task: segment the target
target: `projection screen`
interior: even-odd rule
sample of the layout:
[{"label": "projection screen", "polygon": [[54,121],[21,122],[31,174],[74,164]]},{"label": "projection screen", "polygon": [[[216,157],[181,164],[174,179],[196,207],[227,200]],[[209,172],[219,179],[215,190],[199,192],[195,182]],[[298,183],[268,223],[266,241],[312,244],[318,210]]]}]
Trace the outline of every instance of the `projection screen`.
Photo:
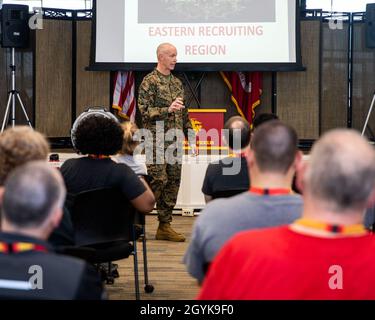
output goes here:
[{"label": "projection screen", "polygon": [[228,70],[252,70],[267,71],[297,70],[301,68],[298,1],[294,0],[109,0],[94,0],[91,68],[102,70],[149,70],[156,64],[156,48],[161,43],[168,42],[174,44],[178,51],[178,59],[177,70],[223,71]]}]

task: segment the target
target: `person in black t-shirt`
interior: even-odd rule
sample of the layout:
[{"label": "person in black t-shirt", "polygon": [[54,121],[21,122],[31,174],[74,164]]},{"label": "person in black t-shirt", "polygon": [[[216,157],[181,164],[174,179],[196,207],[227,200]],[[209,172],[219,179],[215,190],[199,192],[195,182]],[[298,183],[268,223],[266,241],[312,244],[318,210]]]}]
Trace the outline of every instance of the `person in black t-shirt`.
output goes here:
[{"label": "person in black t-shirt", "polygon": [[[255,129],[267,121],[279,119],[276,115],[269,113],[263,113],[254,118],[253,125],[253,129],[252,133],[248,123],[245,119],[239,116],[231,117],[225,124],[224,129],[228,130],[228,135],[224,139],[234,156],[225,158],[217,162],[210,163],[207,169],[202,188],[205,197],[206,203],[216,198],[229,197],[249,189],[250,183],[246,160],[242,155],[242,151],[249,147],[251,136]],[[239,135],[234,134],[236,128],[239,132]]]},{"label": "person in black t-shirt", "polygon": [[72,135],[72,141],[75,148],[80,154],[88,155],[85,157],[66,160],[60,169],[63,176],[67,190],[68,195],[74,195],[84,191],[101,188],[119,188],[125,196],[138,211],[143,212],[149,212],[153,209],[155,202],[154,196],[144,179],[138,176],[125,164],[113,162],[110,156],[115,154],[122,148],[123,138],[123,129],[115,117],[107,112],[96,112],[88,111],[77,118],[76,122],[73,126]]},{"label": "person in black t-shirt", "polygon": [[205,196],[206,203],[216,198],[231,196],[249,189],[249,178],[246,160],[241,154],[244,149],[249,147],[250,139],[250,125],[245,119],[239,116],[233,116],[225,124],[224,128],[227,133],[223,138],[228,146],[230,151],[235,156],[225,158],[217,162],[210,163],[207,169],[202,188],[202,191]]}]

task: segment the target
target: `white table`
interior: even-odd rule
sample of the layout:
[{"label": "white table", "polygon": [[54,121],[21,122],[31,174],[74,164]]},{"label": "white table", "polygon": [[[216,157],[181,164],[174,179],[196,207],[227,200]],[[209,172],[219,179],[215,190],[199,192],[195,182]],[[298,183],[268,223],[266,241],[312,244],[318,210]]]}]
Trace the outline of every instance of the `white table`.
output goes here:
[{"label": "white table", "polygon": [[191,156],[184,156],[182,165],[181,182],[176,205],[175,209],[182,209],[191,214],[191,210],[202,209],[205,205],[204,195],[201,190],[207,167],[210,162],[218,160],[227,156],[223,155],[199,155],[195,157]]}]

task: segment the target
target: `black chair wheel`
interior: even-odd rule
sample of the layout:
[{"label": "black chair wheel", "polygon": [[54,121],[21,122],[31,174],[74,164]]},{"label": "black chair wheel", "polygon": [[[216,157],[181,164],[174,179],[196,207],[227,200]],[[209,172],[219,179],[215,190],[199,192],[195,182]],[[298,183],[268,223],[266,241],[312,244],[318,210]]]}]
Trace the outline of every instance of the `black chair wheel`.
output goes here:
[{"label": "black chair wheel", "polygon": [[113,270],[112,270],[111,274],[113,277],[114,278],[119,278],[119,273],[117,269]]},{"label": "black chair wheel", "polygon": [[144,287],[144,291],[147,293],[152,293],[154,290],[154,286],[150,284],[146,284]]}]

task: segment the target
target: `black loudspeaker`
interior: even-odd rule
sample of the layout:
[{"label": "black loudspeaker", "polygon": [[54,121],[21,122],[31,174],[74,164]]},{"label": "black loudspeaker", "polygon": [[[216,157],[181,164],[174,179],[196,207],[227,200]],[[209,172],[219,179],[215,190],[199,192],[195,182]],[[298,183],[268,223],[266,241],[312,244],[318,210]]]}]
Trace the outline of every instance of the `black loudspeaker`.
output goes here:
[{"label": "black loudspeaker", "polygon": [[366,46],[369,48],[375,48],[375,3],[371,3],[366,5],[366,19],[365,17],[366,23]]},{"label": "black loudspeaker", "polygon": [[30,31],[28,23],[29,19],[29,7],[25,5],[3,4],[1,12],[1,46],[5,48],[24,48],[28,47],[29,41],[29,33]]}]

